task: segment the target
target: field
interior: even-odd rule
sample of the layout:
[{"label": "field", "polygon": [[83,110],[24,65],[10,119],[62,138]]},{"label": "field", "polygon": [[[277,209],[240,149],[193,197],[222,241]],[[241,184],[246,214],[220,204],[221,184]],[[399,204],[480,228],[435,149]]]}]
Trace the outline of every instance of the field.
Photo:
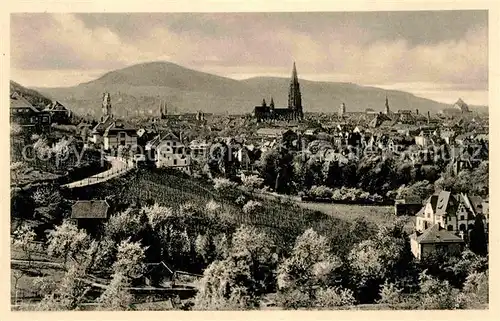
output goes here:
[{"label": "field", "polygon": [[[345,220],[352,221],[359,217],[363,217],[377,225],[384,225],[393,221],[395,217],[394,211],[394,207],[390,206],[364,205],[341,204],[329,203],[301,202],[300,205],[305,208],[316,211],[320,211],[330,216]],[[408,224],[412,226],[414,219],[410,219]]]}]

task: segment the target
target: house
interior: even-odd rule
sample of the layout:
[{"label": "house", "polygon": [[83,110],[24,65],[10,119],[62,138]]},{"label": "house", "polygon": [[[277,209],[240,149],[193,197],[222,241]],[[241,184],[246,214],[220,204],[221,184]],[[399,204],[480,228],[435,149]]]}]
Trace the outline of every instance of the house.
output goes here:
[{"label": "house", "polygon": [[108,116],[103,117],[94,127],[91,132],[91,136],[90,141],[96,145],[98,146],[102,146],[104,142],[104,133],[107,128],[112,125],[112,124],[114,120],[112,116],[110,115],[106,115]]},{"label": "house", "polygon": [[191,163],[191,158],[187,151],[185,146],[181,141],[179,137],[172,132],[169,132],[163,135],[158,135],[152,140],[146,144],[145,150],[150,152],[153,156],[154,163],[157,168],[174,168],[189,172]]},{"label": "house", "polygon": [[412,216],[416,214],[422,207],[422,200],[418,197],[413,197],[409,196],[404,198],[395,200],[395,212],[396,216],[400,216],[405,215]]},{"label": "house", "polygon": [[70,110],[68,109],[58,101],[54,101],[44,109],[44,111],[50,114],[52,122],[54,123],[63,124],[69,124],[71,119],[72,114]]},{"label": "house", "polygon": [[436,223],[421,232],[417,230],[414,234],[410,235],[410,246],[413,254],[417,260],[424,260],[432,254],[440,254],[444,253],[454,255],[460,254],[465,246],[464,240],[453,232],[446,230],[438,223]]},{"label": "house", "polygon": [[432,136],[432,133],[429,133],[424,130],[422,130],[417,137],[416,135],[415,138],[415,144],[423,147],[427,147],[426,146],[435,144],[435,140]]},{"label": "house", "polygon": [[[477,196],[470,196],[464,193],[458,194],[453,194],[447,191],[442,191],[429,197],[424,206],[416,215],[416,230],[422,232],[435,224],[439,224],[440,226],[448,231],[457,233],[462,232],[467,233],[474,228],[475,221],[477,215],[483,215],[483,202],[481,198]],[[485,227],[489,223],[485,220]]]},{"label": "house", "polygon": [[120,120],[113,120],[109,126],[105,130],[103,134],[103,145],[105,150],[116,150],[120,147],[124,147],[130,149],[135,149],[137,146],[137,137],[138,139],[137,131],[134,127]]},{"label": "house", "polygon": [[82,219],[107,219],[108,210],[110,206],[106,200],[80,200],[75,202],[72,206],[71,218],[79,220]]},{"label": "house", "polygon": [[106,200],[80,200],[75,202],[72,206],[71,215],[71,219],[76,220],[77,224],[79,228],[84,228],[90,233],[99,231],[99,227],[108,217],[108,211],[110,207]]},{"label": "house", "polygon": [[189,147],[191,158],[199,158],[204,159],[208,157],[208,154],[210,145],[205,141],[202,141],[194,140],[190,142]]},{"label": "house", "polygon": [[11,123],[15,123],[22,127],[37,131],[41,131],[50,130],[51,120],[50,114],[44,111],[40,111],[33,106],[28,100],[21,95],[14,91],[10,96],[10,119]]},{"label": "house", "polygon": [[250,166],[251,162],[250,152],[247,146],[243,145],[237,149],[236,156],[237,159],[241,167],[242,168],[248,170],[249,166]]},{"label": "house", "polygon": [[455,135],[455,131],[451,130],[441,130],[439,134],[440,134],[440,138],[444,140],[446,144],[450,144],[453,142]]}]

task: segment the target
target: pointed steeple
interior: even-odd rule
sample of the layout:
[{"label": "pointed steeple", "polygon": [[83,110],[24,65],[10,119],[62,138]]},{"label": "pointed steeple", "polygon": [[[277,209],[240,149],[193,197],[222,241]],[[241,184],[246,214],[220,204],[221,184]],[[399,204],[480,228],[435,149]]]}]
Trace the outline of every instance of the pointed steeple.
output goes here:
[{"label": "pointed steeple", "polygon": [[267,105],[266,101],[264,100],[266,99],[263,99],[262,104],[263,107],[266,107]]},{"label": "pointed steeple", "polygon": [[273,108],[275,107],[274,101],[272,96],[270,102],[270,107]]},{"label": "pointed steeple", "polygon": [[288,99],[288,108],[294,110],[294,117],[302,118],[303,114],[302,109],[302,104],[300,86],[297,73],[296,66],[295,61],[293,64],[292,76],[291,78]]},{"label": "pointed steeple", "polygon": [[385,114],[390,114],[390,110],[388,98],[387,94],[386,93],[385,104]]},{"label": "pointed steeple", "polygon": [[293,66],[291,81],[293,83],[298,83],[298,77],[296,68],[296,64],[294,61]]}]

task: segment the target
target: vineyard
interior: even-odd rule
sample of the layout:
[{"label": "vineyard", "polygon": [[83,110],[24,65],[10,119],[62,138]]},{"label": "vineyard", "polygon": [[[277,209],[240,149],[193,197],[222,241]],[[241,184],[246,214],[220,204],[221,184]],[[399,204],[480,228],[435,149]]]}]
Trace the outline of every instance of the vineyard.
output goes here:
[{"label": "vineyard", "polygon": [[[245,224],[258,226],[265,229],[279,247],[292,244],[294,239],[306,229],[311,227],[325,235],[336,235],[335,231],[348,227],[349,223],[339,218],[329,216],[319,211],[315,211],[281,200],[261,199],[262,209],[256,212],[246,213],[242,210],[242,206],[218,193],[208,182],[194,179],[176,171],[158,170],[139,170],[121,177],[99,185],[86,188],[77,189],[73,198],[105,199],[110,197],[120,204],[118,208],[123,209],[132,204],[145,204],[152,203],[177,209],[183,204],[190,203],[203,210],[208,202],[212,200],[217,202],[236,225]],[[248,200],[252,198],[248,195],[243,195]]]}]

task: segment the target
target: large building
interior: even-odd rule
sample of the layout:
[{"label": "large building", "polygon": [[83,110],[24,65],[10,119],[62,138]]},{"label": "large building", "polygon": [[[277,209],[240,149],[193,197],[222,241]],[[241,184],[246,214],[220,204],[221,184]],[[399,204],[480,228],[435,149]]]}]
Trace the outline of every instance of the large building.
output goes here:
[{"label": "large building", "polygon": [[253,115],[258,121],[283,120],[303,120],[303,111],[302,100],[299,81],[298,80],[297,72],[295,63],[294,62],[288,97],[288,107],[276,108],[272,97],[269,106],[264,99],[261,106],[254,107]]}]

